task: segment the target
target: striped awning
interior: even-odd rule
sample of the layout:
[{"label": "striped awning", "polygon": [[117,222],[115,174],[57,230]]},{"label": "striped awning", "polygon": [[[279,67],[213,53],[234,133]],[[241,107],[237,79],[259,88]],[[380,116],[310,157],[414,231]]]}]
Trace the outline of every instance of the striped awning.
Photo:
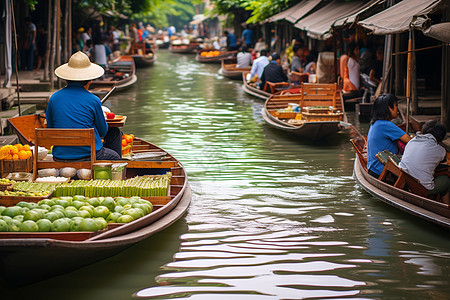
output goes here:
[{"label": "striped awning", "polygon": [[307,14],[317,6],[322,0],[304,0],[294,6],[275,15],[265,20],[267,22],[273,22],[281,20],[285,20],[294,23],[301,18]]},{"label": "striped awning", "polygon": [[338,27],[343,26],[348,24],[352,24],[357,20],[359,16],[374,10],[375,9],[381,6],[381,8],[386,1],[387,0],[371,0],[363,6],[352,13],[338,19],[334,22],[333,27]]},{"label": "striped awning", "polygon": [[358,24],[370,30],[372,30],[373,34],[380,35],[394,34],[404,32],[410,30],[410,28],[416,28],[421,29],[423,25],[428,19],[427,15],[437,9],[442,0],[404,0],[396,4],[379,13],[372,16],[364,20],[358,22]]},{"label": "striped awning", "polygon": [[347,16],[349,16],[357,12],[361,9],[366,6],[366,1],[362,0],[349,1],[341,0],[335,0],[324,6],[313,13],[299,20],[294,26],[300,29],[307,31],[308,36],[319,39],[325,39],[331,36],[330,31],[333,24],[338,20]]}]

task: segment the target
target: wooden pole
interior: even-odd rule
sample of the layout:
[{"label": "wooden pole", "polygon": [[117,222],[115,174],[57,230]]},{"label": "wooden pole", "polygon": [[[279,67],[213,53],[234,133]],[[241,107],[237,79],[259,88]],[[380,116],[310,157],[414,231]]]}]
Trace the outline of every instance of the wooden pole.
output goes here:
[{"label": "wooden pole", "polygon": [[[57,10],[55,15],[56,17],[56,64],[57,66],[61,65],[61,21],[60,23],[61,17],[61,8],[60,3],[61,5],[61,0],[57,0],[56,7]],[[61,80],[57,77],[58,89],[62,88],[61,87]]]},{"label": "wooden pole", "polygon": [[406,123],[406,133],[410,132],[409,131],[409,121],[410,107],[411,87],[411,82],[412,54],[411,49],[412,51],[412,30],[410,30],[409,33],[408,46],[407,67],[406,89],[407,106],[406,111],[407,118]]},{"label": "wooden pole", "polygon": [[47,30],[46,28],[47,34],[47,42],[45,55],[44,60],[45,60],[44,73],[44,81],[49,80],[51,71],[49,61],[50,63],[50,59],[51,39],[51,29],[52,9],[52,0],[48,0],[48,9],[47,26]]},{"label": "wooden pole", "polygon": [[67,56],[65,62],[69,62],[68,61],[72,53],[72,0],[67,0],[67,7],[66,9],[68,13],[67,21],[68,33],[68,43]]},{"label": "wooden pole", "polygon": [[[58,12],[57,5],[55,2],[53,13],[53,31],[51,48],[50,63],[50,79],[51,89],[54,89],[54,80],[53,71],[55,68],[55,55],[56,49],[57,29],[57,20],[56,20],[58,15],[57,12]],[[60,0],[54,0],[57,2]]]},{"label": "wooden pole", "polygon": [[418,114],[419,109],[418,104],[417,82],[417,78],[416,59],[415,42],[415,33],[413,30],[411,33],[411,92],[410,90],[411,98],[411,114],[414,115]]}]

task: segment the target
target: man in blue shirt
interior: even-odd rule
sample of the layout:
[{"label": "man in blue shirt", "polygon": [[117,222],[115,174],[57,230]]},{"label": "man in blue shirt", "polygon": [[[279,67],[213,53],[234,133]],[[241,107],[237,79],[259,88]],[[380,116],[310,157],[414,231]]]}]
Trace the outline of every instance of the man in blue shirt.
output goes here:
[{"label": "man in blue shirt", "polygon": [[229,51],[238,50],[237,42],[236,38],[234,34],[227,31],[224,31],[223,35],[227,37],[227,48]]},{"label": "man in blue shirt", "polygon": [[[58,77],[66,80],[68,84],[66,87],[54,93],[50,99],[46,110],[47,128],[94,128],[95,132],[96,160],[121,160],[121,131],[117,128],[108,128],[101,105],[100,99],[88,91],[91,81],[103,75],[104,71],[102,67],[91,63],[86,55],[79,51],[70,58],[68,63],[56,68],[55,73]],[[89,160],[90,154],[90,148],[86,146],[55,146],[52,150],[55,160]],[[104,137],[105,144],[102,143],[101,137]]]},{"label": "man in blue shirt", "polygon": [[254,34],[252,30],[247,27],[249,26],[245,25],[244,30],[242,34],[242,43],[248,48],[253,48],[254,42]]}]

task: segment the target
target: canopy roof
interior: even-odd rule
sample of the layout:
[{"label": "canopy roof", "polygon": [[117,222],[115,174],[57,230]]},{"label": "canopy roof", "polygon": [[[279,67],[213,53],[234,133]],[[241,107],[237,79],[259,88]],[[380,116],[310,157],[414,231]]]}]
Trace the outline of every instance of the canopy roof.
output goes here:
[{"label": "canopy roof", "polygon": [[281,20],[286,20],[292,23],[294,23],[298,20],[304,16],[317,6],[322,0],[303,0],[297,4],[292,7],[266,19],[265,22],[273,22]]},{"label": "canopy roof", "polygon": [[379,5],[383,4],[387,1],[385,0],[371,0],[361,7],[354,12],[338,19],[334,22],[333,27],[337,27],[346,25],[347,24],[351,24],[355,22],[360,15],[365,13],[375,8]]},{"label": "canopy roof", "polygon": [[436,24],[422,30],[424,34],[425,35],[439,40],[448,43],[450,43],[450,22],[444,22],[446,23],[442,23]]},{"label": "canopy roof", "polygon": [[441,2],[441,0],[404,0],[396,4],[377,14],[359,22],[360,25],[373,31],[374,34],[381,35],[400,33],[407,31],[412,27],[421,28],[424,22],[428,19],[427,15],[431,12],[434,11]]},{"label": "canopy roof", "polygon": [[337,20],[353,14],[357,12],[368,4],[363,0],[348,1],[342,0],[334,0],[325,6],[319,9],[305,18],[299,20],[294,26],[298,28],[307,31],[309,36],[320,39],[325,39],[330,36],[329,32],[333,24]]}]

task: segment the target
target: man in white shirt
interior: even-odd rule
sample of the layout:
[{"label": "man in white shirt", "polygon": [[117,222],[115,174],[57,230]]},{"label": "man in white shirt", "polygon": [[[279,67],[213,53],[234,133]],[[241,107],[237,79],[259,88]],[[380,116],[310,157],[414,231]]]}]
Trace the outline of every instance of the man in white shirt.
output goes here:
[{"label": "man in white shirt", "polygon": [[262,49],[260,52],[260,57],[254,60],[251,71],[250,75],[252,79],[257,75],[257,79],[260,79],[264,69],[269,63],[268,55],[268,51],[266,49]]},{"label": "man in white shirt", "polygon": [[429,195],[436,194],[444,195],[448,193],[450,186],[450,180],[447,175],[443,175],[436,177],[434,177],[435,170],[439,163],[445,159],[447,154],[446,150],[439,144],[446,136],[447,131],[445,126],[434,120],[424,123],[422,130],[422,134],[419,134],[411,140],[407,144],[399,166],[411,175],[419,180],[421,185],[423,185],[428,191]]}]

